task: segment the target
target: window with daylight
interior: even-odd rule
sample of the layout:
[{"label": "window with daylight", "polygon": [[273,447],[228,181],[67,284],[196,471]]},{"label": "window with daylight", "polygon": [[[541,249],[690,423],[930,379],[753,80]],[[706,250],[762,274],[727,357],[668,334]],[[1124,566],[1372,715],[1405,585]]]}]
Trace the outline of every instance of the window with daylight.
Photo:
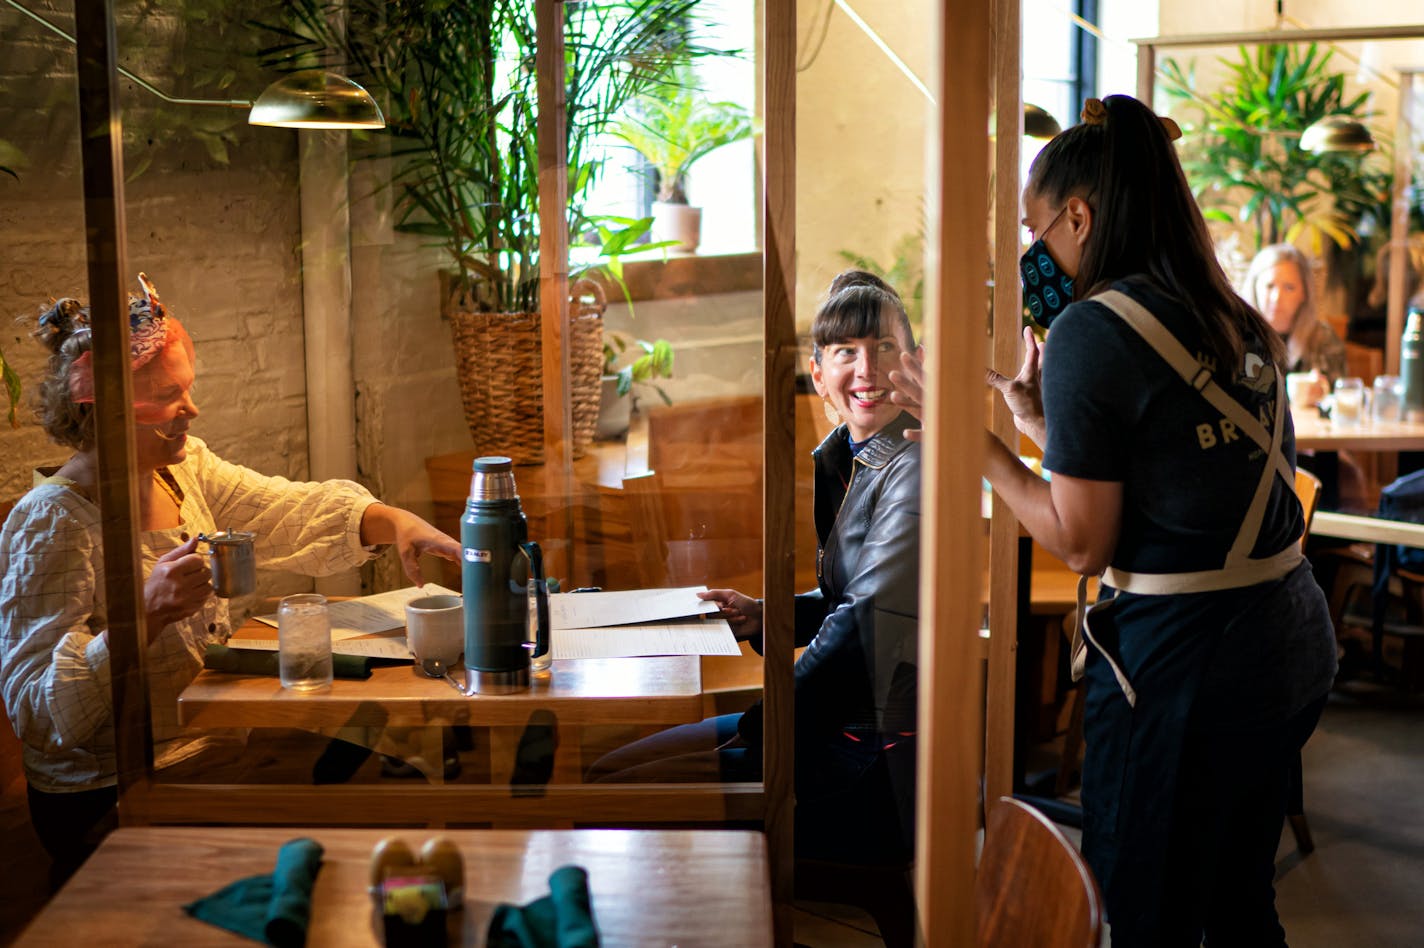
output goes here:
[{"label": "window with daylight", "polygon": [[[748,139],[719,148],[695,162],[688,176],[688,203],[702,207],[701,255],[740,253],[757,249],[756,158],[754,140]],[[753,113],[755,109],[757,69],[753,54],[756,47],[756,7],[742,0],[700,0],[697,16],[705,25],[701,42],[716,49],[741,51],[735,56],[711,56],[695,61],[694,70],[703,92],[714,101],[733,101]],[[653,169],[630,145],[608,133],[597,142],[605,161],[586,208],[590,214],[629,217],[648,217],[657,194]],[[570,251],[576,261],[593,260],[597,248],[575,246]]]}]

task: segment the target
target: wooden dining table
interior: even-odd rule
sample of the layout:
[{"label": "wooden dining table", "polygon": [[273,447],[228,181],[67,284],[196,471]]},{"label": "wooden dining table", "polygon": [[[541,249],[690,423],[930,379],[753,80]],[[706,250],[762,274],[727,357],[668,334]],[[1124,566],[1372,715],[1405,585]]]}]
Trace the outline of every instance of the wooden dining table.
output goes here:
[{"label": "wooden dining table", "polygon": [[1321,418],[1318,412],[1311,410],[1293,410],[1293,418],[1297,450],[1346,450],[1380,452],[1424,450],[1424,422],[1386,421],[1375,421],[1367,419],[1358,425],[1341,425],[1329,419]]},{"label": "wooden dining table", "polygon": [[[573,864],[587,870],[592,910],[603,946],[734,946],[753,948],[772,945],[772,921],[765,841],[760,832],[731,830],[592,830],[441,830],[462,852],[465,874],[463,907],[447,915],[448,944],[482,946],[493,910],[501,903],[522,905],[548,894],[548,876],[558,867]],[[272,871],[280,845],[296,837],[311,837],[325,849],[313,891],[307,946],[353,948],[383,945],[382,920],[368,891],[370,853],[379,840],[394,833],[416,852],[435,831],[376,829],[187,827],[125,827],[115,830],[21,934],[18,946],[129,945],[250,946],[246,939],[188,916],[181,907],[238,879]]]},{"label": "wooden dining table", "polygon": [[[504,695],[466,695],[443,679],[427,677],[411,664],[375,664],[368,680],[336,678],[327,690],[303,693],[283,688],[276,677],[203,671],[178,696],[178,719],[182,725],[206,728],[295,728],[349,736],[360,731],[380,735],[387,743],[367,743],[384,754],[405,746],[413,751],[412,763],[438,783],[441,729],[457,725],[488,728],[491,753],[491,782],[506,784],[513,771],[520,741],[531,723],[547,722],[561,728],[554,763],[554,782],[579,782],[582,772],[580,729],[597,725],[631,725],[654,728],[698,721],[703,718],[703,694],[698,655],[555,660],[549,674],[533,677],[528,690]],[[271,638],[271,628],[251,621],[238,630],[228,645],[239,648],[245,638]],[[463,681],[463,667],[457,666],[451,674]]]}]

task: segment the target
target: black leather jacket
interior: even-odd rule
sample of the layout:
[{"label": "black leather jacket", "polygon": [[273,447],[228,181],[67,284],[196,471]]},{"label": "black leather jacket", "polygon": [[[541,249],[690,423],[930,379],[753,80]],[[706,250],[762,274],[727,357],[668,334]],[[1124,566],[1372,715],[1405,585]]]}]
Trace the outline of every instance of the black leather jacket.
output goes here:
[{"label": "black leather jacket", "polygon": [[[815,451],[814,510],[818,542],[818,590],[797,596],[795,618],[797,646],[809,645],[795,666],[796,731],[799,740],[831,740],[846,732],[869,744],[887,743],[915,729],[917,657],[920,502],[920,446],[903,438],[904,429],[918,425],[910,415],[900,414],[852,458],[846,427],[837,427]],[[745,713],[738,729],[748,742],[760,743],[762,718],[760,703]]]}]

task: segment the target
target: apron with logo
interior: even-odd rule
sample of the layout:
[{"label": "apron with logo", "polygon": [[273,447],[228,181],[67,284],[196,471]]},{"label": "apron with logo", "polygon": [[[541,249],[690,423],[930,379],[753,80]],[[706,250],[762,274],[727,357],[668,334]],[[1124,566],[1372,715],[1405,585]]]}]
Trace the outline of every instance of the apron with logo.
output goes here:
[{"label": "apron with logo", "polygon": [[[1073,680],[1089,676],[1085,722],[1086,755],[1083,769],[1084,851],[1108,898],[1115,940],[1131,945],[1134,932],[1150,932],[1158,911],[1180,759],[1192,707],[1204,672],[1215,650],[1217,638],[1190,627],[1142,627],[1115,615],[1116,598],[1103,599],[1085,610],[1086,578],[1081,578],[1073,643]],[[1135,573],[1109,567],[1102,576],[1103,585],[1142,597],[1163,597],[1238,589],[1285,578],[1304,559],[1297,543],[1268,558],[1251,557],[1277,477],[1294,488],[1294,470],[1281,449],[1287,403],[1282,376],[1276,371],[1273,425],[1271,430],[1226,391],[1154,315],[1122,292],[1108,291],[1091,298],[1107,307],[1143,338],[1174,371],[1266,454],[1263,471],[1236,536],[1219,569],[1175,573]],[[1141,662],[1139,680],[1134,680],[1122,655],[1123,635],[1138,636],[1135,649],[1149,643],[1150,660]],[[1104,660],[1087,665],[1089,646]]]}]

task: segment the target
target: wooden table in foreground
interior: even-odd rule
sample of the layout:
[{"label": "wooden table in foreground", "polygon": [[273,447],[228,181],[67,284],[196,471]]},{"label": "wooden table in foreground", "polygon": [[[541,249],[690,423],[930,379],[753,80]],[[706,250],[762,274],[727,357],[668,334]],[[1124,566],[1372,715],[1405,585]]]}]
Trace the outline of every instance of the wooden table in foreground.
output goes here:
[{"label": "wooden table in foreground", "polygon": [[[772,922],[764,837],[755,831],[697,830],[442,831],[460,847],[464,857],[466,877],[464,909],[453,914],[451,944],[482,946],[488,922],[497,903],[525,904],[548,893],[547,876],[560,865],[575,864],[587,869],[595,919],[605,946],[771,946]],[[21,946],[107,944],[251,945],[244,938],[186,916],[180,907],[242,877],[272,871],[279,845],[295,837],[310,836],[326,849],[313,896],[307,946],[381,946],[380,922],[367,889],[369,855],[374,844],[392,829],[129,827],[116,830],[34,920],[16,943]],[[406,829],[395,832],[417,850],[432,831]]]}]

